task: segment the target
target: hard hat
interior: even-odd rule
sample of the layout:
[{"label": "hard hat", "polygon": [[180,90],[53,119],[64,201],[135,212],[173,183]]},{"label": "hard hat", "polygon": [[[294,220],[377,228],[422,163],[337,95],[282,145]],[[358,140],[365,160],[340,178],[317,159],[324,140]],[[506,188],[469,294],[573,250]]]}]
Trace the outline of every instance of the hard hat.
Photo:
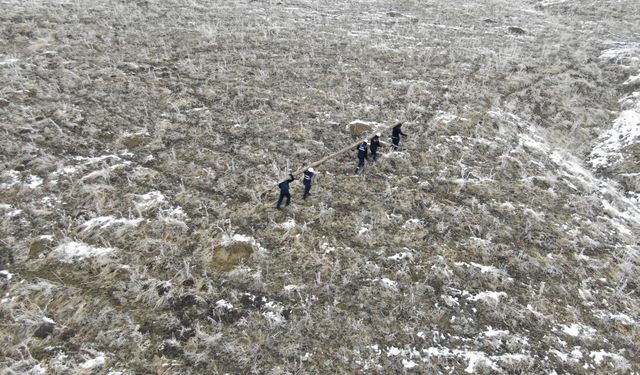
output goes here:
[{"label": "hard hat", "polygon": [[366,139],[364,139],[363,142],[367,144],[368,144],[368,140]]},{"label": "hard hat", "polygon": [[308,171],[312,173],[315,173],[315,170],[313,168],[309,168]]},{"label": "hard hat", "polygon": [[381,133],[379,132],[375,134],[375,136],[380,137],[381,135]]}]

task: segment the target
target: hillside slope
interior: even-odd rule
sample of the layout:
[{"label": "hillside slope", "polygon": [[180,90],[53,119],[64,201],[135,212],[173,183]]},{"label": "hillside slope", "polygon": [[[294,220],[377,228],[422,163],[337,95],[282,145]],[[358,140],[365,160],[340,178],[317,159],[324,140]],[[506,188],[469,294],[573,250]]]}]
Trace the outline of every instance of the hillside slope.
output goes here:
[{"label": "hillside slope", "polygon": [[[75,1],[4,1],[0,21],[0,277],[1,374],[88,373],[120,374],[251,373],[639,373],[640,309],[638,257],[640,232],[639,145],[640,5],[634,1],[485,1],[481,2],[287,1]],[[389,125],[403,120],[406,134],[400,152],[383,151],[379,161],[355,177],[356,153],[323,164],[309,200],[303,202],[301,183],[292,183],[293,205],[276,211],[277,181],[293,170],[358,140],[348,128],[353,121]]]}]

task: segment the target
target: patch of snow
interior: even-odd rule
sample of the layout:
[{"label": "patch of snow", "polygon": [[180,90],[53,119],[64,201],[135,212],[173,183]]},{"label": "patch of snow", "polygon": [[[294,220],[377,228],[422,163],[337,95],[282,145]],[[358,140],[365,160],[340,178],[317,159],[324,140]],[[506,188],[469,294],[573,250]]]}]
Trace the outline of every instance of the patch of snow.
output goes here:
[{"label": "patch of snow", "polygon": [[469,238],[469,239],[480,245],[485,246],[487,246],[491,244],[491,240],[490,239],[486,239],[473,236]]},{"label": "patch of snow", "polygon": [[95,358],[91,359],[90,359],[79,365],[80,369],[91,369],[97,367],[103,366],[105,363],[105,359],[104,355],[100,355]]},{"label": "patch of snow", "polygon": [[538,3],[538,6],[545,7],[549,7],[566,3],[569,0],[545,0]]},{"label": "patch of snow", "polygon": [[96,228],[100,229],[104,229],[110,226],[117,225],[127,226],[132,227],[137,227],[144,219],[140,218],[136,219],[127,219],[123,218],[117,219],[112,216],[103,216],[101,217],[97,217],[89,220],[79,226],[80,228],[84,228],[83,231],[87,231]]},{"label": "patch of snow", "polygon": [[576,260],[589,261],[590,259],[590,257],[586,255],[584,255],[582,251],[581,252],[575,255]]},{"label": "patch of snow", "polygon": [[632,85],[638,83],[640,83],[640,74],[634,76],[632,76],[623,83],[623,85]]},{"label": "patch of snow", "polygon": [[265,317],[268,322],[270,327],[277,326],[281,325],[285,321],[283,316],[280,314],[276,313],[272,311],[265,311],[267,312],[262,312],[262,315]]},{"label": "patch of snow", "polygon": [[387,351],[387,355],[388,357],[393,356],[397,356],[401,354],[402,354],[402,350],[398,348],[391,346],[393,347],[388,348]]},{"label": "patch of snow", "polygon": [[625,156],[622,152],[623,149],[640,141],[640,113],[635,110],[626,110],[621,112],[616,120],[614,120],[613,127],[606,132],[600,138],[598,145],[592,151],[590,155],[590,162],[594,170],[611,166],[625,159]]},{"label": "patch of snow", "polygon": [[437,111],[435,115],[433,120],[436,122],[447,124],[459,118],[459,117],[453,114],[442,111]]},{"label": "patch of snow", "polygon": [[[640,225],[640,216],[637,216],[629,210],[624,211],[620,210],[612,205],[608,200],[602,199],[602,203],[604,211],[608,214],[617,225],[616,225],[620,231],[628,235],[632,234],[627,226],[620,222],[620,218],[624,219],[628,222],[633,223]],[[624,208],[629,208],[628,206]]]},{"label": "patch of snow", "polygon": [[11,218],[15,217],[19,215],[23,212],[21,209],[16,209],[11,211],[6,214],[7,217]]},{"label": "patch of snow", "polygon": [[495,330],[490,326],[488,326],[486,331],[482,332],[485,337],[493,337],[509,335],[509,331],[507,330]]},{"label": "patch of snow", "polygon": [[450,307],[459,306],[458,298],[447,295],[441,295],[441,297],[446,305]]},{"label": "patch of snow", "polygon": [[286,229],[284,230],[289,230],[293,229],[296,225],[296,223],[294,219],[292,218],[288,220],[287,221],[280,224],[282,228]]},{"label": "patch of snow", "polygon": [[569,357],[569,355],[565,353],[559,351],[555,349],[551,349],[549,352],[552,354],[553,354],[558,357],[561,361],[566,362],[568,361]]},{"label": "patch of snow", "polygon": [[228,309],[226,310],[231,310],[233,309],[233,305],[227,301],[223,299],[220,299],[215,303],[216,307],[221,308]]},{"label": "patch of snow", "polygon": [[30,175],[29,178],[29,182],[27,185],[29,188],[34,189],[42,185],[43,183],[43,179],[39,177],[34,175]]},{"label": "patch of snow", "polygon": [[148,193],[143,195],[136,195],[137,200],[135,203],[137,209],[144,211],[148,210],[152,208],[156,207],[164,202],[166,198],[161,192],[156,191],[152,191]]},{"label": "patch of snow", "polygon": [[605,358],[610,358],[614,360],[615,361],[626,361],[626,359],[622,356],[618,354],[614,353],[612,353],[601,350],[602,351],[592,351],[589,355],[594,361],[598,366]]},{"label": "patch of snow", "polygon": [[231,236],[224,236],[223,244],[229,244],[235,242],[252,242],[254,241],[253,237],[245,235],[239,234],[234,234]]},{"label": "patch of snow", "polygon": [[107,170],[103,169],[101,169],[99,170],[93,171],[82,177],[81,178],[80,180],[83,181],[96,178],[97,177],[101,177],[105,179],[107,178]]},{"label": "patch of snow", "polygon": [[10,58],[8,57],[3,60],[0,60],[0,66],[7,65],[12,65],[18,62],[20,60],[16,58]]},{"label": "patch of snow", "polygon": [[303,289],[306,287],[303,285],[299,285],[289,284],[291,285],[286,285],[285,284],[284,289],[286,292],[290,292]]},{"label": "patch of snow", "polygon": [[602,52],[599,58],[603,60],[620,60],[620,59],[633,57],[635,54],[636,46],[625,43],[615,43],[616,47],[608,49]]},{"label": "patch of snow", "polygon": [[465,372],[470,373],[476,373],[476,367],[480,364],[484,365],[496,371],[498,370],[495,364],[491,360],[487,358],[485,353],[481,352],[469,352],[466,359],[469,361],[466,369],[465,367]]},{"label": "patch of snow", "polygon": [[507,354],[495,356],[490,356],[483,352],[454,349],[452,350],[445,347],[432,347],[421,350],[426,356],[422,358],[422,362],[428,362],[430,357],[457,357],[462,358],[468,361],[468,365],[465,369],[465,372],[470,373],[477,373],[477,367],[481,365],[487,367],[493,371],[500,372],[500,368],[496,364],[501,362],[510,364],[528,361],[532,358],[523,354]]},{"label": "patch of snow", "polygon": [[635,324],[635,320],[631,317],[625,314],[621,313],[617,314],[610,314],[609,317],[613,320],[617,321],[624,325],[633,325]]},{"label": "patch of snow", "polygon": [[10,182],[5,182],[1,184],[0,183],[0,188],[5,189],[9,188],[19,183],[20,181],[20,173],[17,171],[13,170],[9,170],[2,173],[2,177],[4,178],[8,178]]},{"label": "patch of snow", "polygon": [[82,181],[89,179],[92,179],[96,177],[101,177],[106,179],[108,177],[108,173],[117,169],[125,167],[132,164],[131,163],[130,161],[124,161],[123,163],[117,164],[91,172],[80,179]]},{"label": "patch of snow", "polygon": [[131,137],[132,136],[148,136],[150,135],[148,131],[149,130],[139,130],[141,131],[133,132],[125,132],[124,131],[123,136]]},{"label": "patch of snow", "polygon": [[507,297],[507,293],[503,292],[487,291],[483,292],[481,292],[475,295],[474,295],[467,297],[467,300],[472,301],[480,301],[478,300],[493,301],[497,302],[499,301],[501,297]]},{"label": "patch of snow", "polygon": [[384,125],[374,121],[366,121],[357,119],[357,120],[352,121],[348,124],[350,125],[354,125],[361,124],[371,126],[373,127],[382,125]]},{"label": "patch of snow", "polygon": [[331,246],[327,243],[323,243],[320,245],[320,249],[325,253],[323,254],[329,254],[335,252],[336,248],[332,246]]},{"label": "patch of snow", "polygon": [[245,235],[239,234],[234,234],[230,236],[226,234],[223,234],[222,239],[222,245],[228,245],[235,242],[243,242],[250,243],[259,253],[263,255],[268,253],[267,249],[261,246],[259,242],[256,241],[253,237]]},{"label": "patch of snow", "polygon": [[545,213],[541,212],[538,212],[530,208],[525,208],[522,213],[540,222],[543,222],[545,219]]},{"label": "patch of snow", "polygon": [[514,205],[511,202],[507,201],[500,204],[499,207],[506,210],[507,211],[514,211],[515,209]]},{"label": "patch of snow", "polygon": [[352,125],[363,125],[371,127],[372,131],[380,131],[386,128],[384,124],[373,121],[366,121],[357,119],[353,121],[346,125],[346,130],[348,131]]},{"label": "patch of snow", "polygon": [[41,202],[45,205],[49,207],[54,207],[56,203],[60,203],[60,199],[58,197],[52,196],[46,196],[41,199]]},{"label": "patch of snow", "polygon": [[188,228],[185,222],[188,218],[187,215],[180,206],[176,206],[168,209],[162,210],[158,213],[158,219],[166,223],[173,225],[182,226],[180,227]]},{"label": "patch of snow", "polygon": [[369,228],[365,226],[361,227],[358,231],[358,235],[360,236],[370,231],[370,228]]},{"label": "patch of snow", "polygon": [[82,242],[70,241],[60,245],[53,250],[51,254],[59,259],[62,263],[73,263],[76,261],[80,261],[89,258],[106,256],[114,253],[117,249],[113,248],[94,247]]},{"label": "patch of snow", "polygon": [[379,280],[382,285],[387,288],[395,290],[397,287],[398,282],[389,279],[387,278],[383,278]]},{"label": "patch of snow", "polygon": [[405,222],[402,226],[403,229],[413,230],[420,229],[424,227],[424,220],[420,219],[409,219],[405,221]]},{"label": "patch of snow", "polygon": [[49,180],[49,184],[54,185],[58,183],[59,176],[76,173],[78,170],[78,168],[74,166],[59,166],[57,170],[51,173],[50,172]]},{"label": "patch of snow", "polygon": [[[550,152],[550,147],[546,144],[544,139],[540,137],[535,135],[531,136],[527,134],[523,133],[519,135],[519,145],[522,146],[539,151],[545,154]],[[534,137],[537,138],[538,139],[534,139]]]},{"label": "patch of snow", "polygon": [[480,272],[484,274],[484,273],[495,274],[501,274],[502,272],[497,268],[493,266],[487,266],[471,262],[470,264],[475,267],[480,269]]},{"label": "patch of snow", "polygon": [[413,255],[409,252],[401,252],[403,253],[398,253],[392,256],[389,256],[388,259],[393,260],[400,261],[398,260],[409,259],[409,260],[413,259]]},{"label": "patch of snow", "polygon": [[570,353],[572,357],[578,360],[583,358],[583,354],[582,353],[579,349],[579,347],[574,347],[574,351],[573,349],[571,353]]},{"label": "patch of snow", "polygon": [[569,325],[558,325],[562,330],[562,332],[570,336],[575,337],[580,336],[589,338],[594,336],[597,331],[594,328],[576,323],[573,323]]},{"label": "patch of snow", "polygon": [[516,115],[505,111],[500,108],[493,108],[486,113],[494,118],[504,121],[511,125],[512,125],[518,129],[525,127],[530,128],[533,128],[529,125],[522,119]]},{"label": "patch of snow", "polygon": [[31,375],[36,375],[40,374],[44,375],[48,373],[47,372],[45,368],[44,368],[38,363],[39,364],[35,364],[28,373]]},{"label": "patch of snow", "polygon": [[2,276],[6,278],[7,280],[11,280],[12,279],[14,275],[12,274],[7,270],[0,270],[0,276]]},{"label": "patch of snow", "polygon": [[411,369],[417,366],[418,366],[418,364],[411,360],[402,359],[402,363],[404,368],[407,369]]},{"label": "patch of snow", "polygon": [[78,168],[74,166],[64,166],[60,168],[59,168],[57,172],[60,174],[70,174],[74,173],[78,171]]},{"label": "patch of snow", "polygon": [[85,165],[89,165],[101,162],[109,159],[120,160],[122,159],[118,156],[114,154],[108,154],[110,155],[105,155],[97,157],[91,157],[75,156],[74,159],[78,161],[83,161]]}]

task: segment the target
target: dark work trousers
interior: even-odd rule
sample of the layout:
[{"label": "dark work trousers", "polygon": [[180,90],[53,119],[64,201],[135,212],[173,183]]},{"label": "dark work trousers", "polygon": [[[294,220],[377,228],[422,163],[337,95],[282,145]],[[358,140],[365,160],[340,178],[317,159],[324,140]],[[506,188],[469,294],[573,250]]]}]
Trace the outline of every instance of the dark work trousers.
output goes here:
[{"label": "dark work trousers", "polygon": [[364,168],[365,162],[365,158],[363,157],[364,158],[359,158],[359,163],[355,171],[355,174],[358,174],[359,171]]},{"label": "dark work trousers", "polygon": [[377,160],[377,149],[372,149],[370,153],[373,163],[374,162]]},{"label": "dark work trousers", "polygon": [[305,182],[304,184],[304,188],[303,199],[307,200],[306,199],[310,194],[311,184],[310,182],[308,183]]},{"label": "dark work trousers", "polygon": [[281,191],[280,194],[277,204],[276,208],[279,209],[284,198],[286,197],[286,202],[285,206],[287,206],[290,204],[291,196],[289,192],[287,191]]},{"label": "dark work trousers", "polygon": [[396,137],[392,137],[392,142],[393,146],[392,146],[394,151],[398,151],[399,147],[400,136]]}]

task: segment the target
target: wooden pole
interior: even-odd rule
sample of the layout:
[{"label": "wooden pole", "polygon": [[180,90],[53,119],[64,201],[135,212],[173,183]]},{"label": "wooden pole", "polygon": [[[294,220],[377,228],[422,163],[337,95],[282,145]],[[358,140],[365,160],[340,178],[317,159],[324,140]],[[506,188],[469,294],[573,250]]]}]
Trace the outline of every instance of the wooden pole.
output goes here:
[{"label": "wooden pole", "polygon": [[[311,163],[291,173],[294,176],[298,175],[302,173],[308,169],[321,165],[327,161],[345,153],[354,149],[362,142],[362,137],[361,139],[319,160]],[[394,126],[390,126],[381,131],[379,130],[375,133],[377,133],[391,129]],[[372,138],[376,134],[373,134],[366,138],[368,140]]]},{"label": "wooden pole", "polygon": [[[308,169],[318,166],[324,163],[329,160],[354,149],[362,142],[362,138],[359,140],[317,161],[311,163],[303,167],[298,169],[291,173],[294,177],[302,173]],[[257,193],[262,197],[269,192],[274,190],[274,187],[266,186]],[[397,125],[389,126],[381,130],[377,130],[376,133],[381,133],[388,130]],[[366,138],[368,139],[372,138],[375,133]],[[380,143],[387,144],[382,142]]]}]

